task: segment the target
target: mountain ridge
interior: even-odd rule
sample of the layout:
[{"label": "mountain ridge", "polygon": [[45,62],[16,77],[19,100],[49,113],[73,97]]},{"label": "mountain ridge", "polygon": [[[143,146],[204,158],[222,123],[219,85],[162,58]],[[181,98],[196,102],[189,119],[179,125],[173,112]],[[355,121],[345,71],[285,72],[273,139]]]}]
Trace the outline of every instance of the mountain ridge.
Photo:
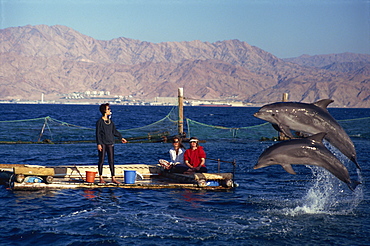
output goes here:
[{"label": "mountain ridge", "polygon": [[334,106],[359,107],[370,107],[370,78],[369,73],[370,55],[358,55],[350,53],[335,55],[337,59],[325,57],[329,64],[319,57],[315,57],[316,63],[305,56],[294,59],[281,59],[257,47],[236,39],[210,43],[197,40],[191,41],[153,43],[121,37],[106,41],[94,39],[65,26],[28,25],[28,26],[0,29],[1,48],[0,96],[6,99],[39,97],[40,93],[51,94],[69,93],[76,91],[108,90],[115,94],[126,96],[131,95],[142,98],[153,98],[157,96],[176,96],[176,88],[183,87],[187,96],[192,98],[213,99],[232,97],[242,101],[254,103],[269,101],[280,101],[282,93],[289,92],[291,100],[311,102],[324,98],[331,98],[335,100]]}]

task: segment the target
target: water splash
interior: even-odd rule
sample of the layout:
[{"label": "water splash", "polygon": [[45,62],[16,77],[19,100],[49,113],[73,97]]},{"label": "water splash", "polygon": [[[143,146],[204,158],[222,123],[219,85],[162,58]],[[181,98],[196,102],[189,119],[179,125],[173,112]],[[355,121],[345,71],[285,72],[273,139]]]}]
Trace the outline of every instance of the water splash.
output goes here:
[{"label": "water splash", "polygon": [[[312,182],[309,183],[310,187],[301,201],[302,205],[298,206],[291,211],[292,215],[304,213],[305,214],[337,214],[344,215],[352,213],[354,210],[363,199],[363,184],[358,185],[355,191],[351,191],[344,182],[341,181],[325,169],[321,167],[307,165],[308,168],[311,169],[313,176]],[[361,173],[350,160],[337,149],[328,142],[324,140],[324,145],[345,165],[349,172],[351,180],[356,181],[363,182]]]},{"label": "water splash", "polygon": [[[363,186],[359,185],[353,192],[347,186],[347,185],[339,180],[326,170],[320,167],[312,166],[306,166],[312,171],[313,175],[312,182],[309,183],[310,187],[304,197],[299,201],[300,205],[292,209],[288,209],[285,214],[293,216],[304,214],[319,214],[342,215],[352,214],[354,210],[363,199]],[[361,177],[359,171],[357,176]]]}]

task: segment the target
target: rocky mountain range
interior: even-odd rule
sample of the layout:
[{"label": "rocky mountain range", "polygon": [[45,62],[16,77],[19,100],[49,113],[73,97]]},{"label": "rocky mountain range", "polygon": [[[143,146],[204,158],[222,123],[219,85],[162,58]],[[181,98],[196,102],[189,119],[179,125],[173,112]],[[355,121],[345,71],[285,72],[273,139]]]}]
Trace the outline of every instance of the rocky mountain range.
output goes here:
[{"label": "rocky mountain range", "polygon": [[0,100],[40,98],[41,93],[56,96],[65,93],[89,91],[108,91],[112,94],[126,96],[131,95],[138,98],[171,97],[177,96],[177,88],[183,86],[185,97],[196,99],[232,99],[253,103],[263,103],[280,101],[283,93],[288,92],[292,101],[313,102],[327,97],[336,101],[330,106],[347,107],[370,107],[370,55],[349,53],[312,56],[305,55],[295,58],[281,59],[259,48],[238,40],[228,40],[211,43],[198,41],[153,43],[120,37],[107,41],[94,39],[65,26],[28,25],[28,26],[0,29]]}]

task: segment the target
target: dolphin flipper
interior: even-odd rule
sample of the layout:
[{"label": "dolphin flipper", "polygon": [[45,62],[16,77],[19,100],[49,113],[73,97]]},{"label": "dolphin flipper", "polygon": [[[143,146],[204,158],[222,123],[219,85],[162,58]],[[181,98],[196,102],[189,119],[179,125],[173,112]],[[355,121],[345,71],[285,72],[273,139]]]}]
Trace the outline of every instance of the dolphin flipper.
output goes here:
[{"label": "dolphin flipper", "polygon": [[289,164],[281,164],[281,165],[285,171],[291,174],[294,174],[295,176],[296,173],[293,169],[291,165]]},{"label": "dolphin flipper", "polygon": [[294,138],[293,134],[291,132],[289,127],[284,125],[282,125],[272,124],[273,127],[276,131],[281,132],[291,139]]},{"label": "dolphin flipper", "polygon": [[277,124],[272,124],[274,123],[271,124],[276,131],[281,132],[282,132],[282,131]]},{"label": "dolphin flipper", "polygon": [[306,138],[317,142],[318,142],[322,143],[323,139],[327,134],[328,133],[323,132],[319,132],[321,133],[318,133],[308,137]]},{"label": "dolphin flipper", "polygon": [[284,125],[280,124],[279,123],[279,127],[282,133],[283,133],[288,137],[291,139],[295,138],[294,137],[289,127],[289,126]]}]

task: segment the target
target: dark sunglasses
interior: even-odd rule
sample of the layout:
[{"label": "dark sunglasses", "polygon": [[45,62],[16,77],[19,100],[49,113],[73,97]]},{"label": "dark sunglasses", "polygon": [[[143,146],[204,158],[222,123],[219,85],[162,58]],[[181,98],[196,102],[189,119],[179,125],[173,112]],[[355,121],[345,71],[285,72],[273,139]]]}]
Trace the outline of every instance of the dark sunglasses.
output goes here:
[{"label": "dark sunglasses", "polygon": [[179,141],[173,141],[173,143],[179,143]]}]

